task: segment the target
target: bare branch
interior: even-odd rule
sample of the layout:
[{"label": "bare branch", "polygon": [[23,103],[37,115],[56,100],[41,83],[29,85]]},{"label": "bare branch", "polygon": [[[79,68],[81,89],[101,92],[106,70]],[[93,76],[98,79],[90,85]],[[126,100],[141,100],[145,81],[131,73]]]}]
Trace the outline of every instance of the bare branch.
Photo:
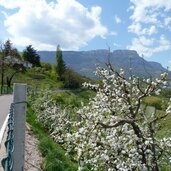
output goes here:
[{"label": "bare branch", "polygon": [[168,113],[164,115],[156,118],[149,123],[151,124],[158,121],[159,120],[160,120],[168,116],[170,114]]}]

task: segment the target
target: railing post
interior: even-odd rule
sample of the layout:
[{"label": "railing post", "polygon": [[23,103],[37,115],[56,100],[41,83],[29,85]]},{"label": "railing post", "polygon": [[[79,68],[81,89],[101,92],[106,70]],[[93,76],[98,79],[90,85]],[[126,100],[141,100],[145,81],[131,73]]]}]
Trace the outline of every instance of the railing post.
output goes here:
[{"label": "railing post", "polygon": [[[13,155],[14,163],[13,170],[16,171],[23,171],[24,169],[24,160],[25,152],[24,154],[25,148],[25,131],[26,113],[26,95],[27,89],[26,84],[16,84],[18,83],[14,84],[14,122],[14,150]],[[18,104],[16,103],[19,102]]]}]

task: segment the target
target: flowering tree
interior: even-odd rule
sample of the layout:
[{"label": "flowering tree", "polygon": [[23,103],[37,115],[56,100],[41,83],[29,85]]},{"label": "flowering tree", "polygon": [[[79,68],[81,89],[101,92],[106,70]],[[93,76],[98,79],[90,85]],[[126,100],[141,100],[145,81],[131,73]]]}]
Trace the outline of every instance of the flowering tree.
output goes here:
[{"label": "flowering tree", "polygon": [[37,121],[43,124],[43,125],[50,133],[50,134],[57,143],[64,144],[65,140],[66,134],[69,133],[72,128],[72,122],[73,122],[70,117],[71,117],[71,114],[69,114],[68,110],[64,108],[53,100],[52,99],[53,92],[51,91],[37,91],[36,93],[31,91],[30,89],[29,94],[31,98],[29,101],[31,104],[34,110],[37,115]]},{"label": "flowering tree", "polygon": [[67,111],[62,109],[58,105],[45,95],[39,103],[39,108],[35,105],[38,115],[38,120],[49,128],[51,135],[55,140],[57,142],[62,143],[68,152],[76,152],[76,158],[79,164],[79,170],[83,170],[84,165],[90,165],[92,170],[107,171],[144,171],[148,170],[157,171],[165,165],[168,165],[171,160],[171,137],[158,138],[157,134],[160,128],[159,126],[159,122],[171,114],[171,101],[169,101],[168,107],[164,113],[159,113],[154,110],[149,113],[146,112],[146,107],[141,103],[144,97],[150,96],[154,93],[158,95],[162,86],[166,83],[165,80],[167,75],[166,73],[162,74],[160,79],[142,79],[132,76],[127,80],[124,76],[124,71],[120,69],[120,72],[115,71],[109,63],[108,66],[108,70],[99,67],[96,72],[102,79],[102,84],[96,85],[85,83],[83,86],[96,90],[97,94],[94,98],[90,100],[89,104],[79,109],[75,117],[78,119],[73,119]]},{"label": "flowering tree", "polygon": [[167,75],[166,73],[162,74],[160,79],[150,80],[152,79],[142,80],[137,77],[131,76],[129,80],[125,79],[123,69],[119,72],[115,71],[109,63],[108,66],[109,70],[100,67],[97,69],[97,73],[103,80],[101,85],[92,85],[85,83],[85,86],[96,90],[97,94],[95,98],[93,98],[87,106],[83,106],[78,112],[81,118],[81,122],[75,122],[75,127],[79,128],[72,134],[67,134],[68,139],[71,143],[70,149],[73,149],[73,144],[75,144],[75,149],[77,152],[77,156],[80,166],[80,170],[82,169],[84,164],[90,164],[93,168],[93,170],[104,170],[113,171],[118,170],[122,171],[147,170],[157,171],[165,164],[169,162],[169,157],[171,150],[171,138],[165,138],[161,139],[157,138],[157,133],[159,129],[158,125],[160,121],[168,116],[171,112],[171,103],[164,114],[160,114],[156,112],[149,114],[145,113],[145,108],[143,108],[142,101],[144,97],[150,96],[154,93],[158,94],[162,85],[165,84],[165,80]]}]

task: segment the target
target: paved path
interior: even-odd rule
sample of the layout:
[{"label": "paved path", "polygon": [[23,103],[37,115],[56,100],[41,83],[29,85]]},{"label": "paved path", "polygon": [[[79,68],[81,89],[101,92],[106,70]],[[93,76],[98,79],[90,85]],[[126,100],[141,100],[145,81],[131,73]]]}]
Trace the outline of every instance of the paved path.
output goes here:
[{"label": "paved path", "polygon": [[2,127],[7,115],[9,112],[10,104],[11,104],[13,100],[13,96],[11,95],[2,95],[4,96],[0,96],[0,131]]},{"label": "paved path", "polygon": [[[7,133],[7,128],[5,131],[5,127],[3,127],[7,125],[4,125],[5,120],[7,121],[6,119],[9,112],[10,106],[13,101],[13,95],[2,95],[4,96],[0,96],[0,162],[4,156],[5,158],[6,152],[5,148],[4,143],[6,139]],[[0,171],[3,171],[1,164],[1,161],[0,164]]]}]

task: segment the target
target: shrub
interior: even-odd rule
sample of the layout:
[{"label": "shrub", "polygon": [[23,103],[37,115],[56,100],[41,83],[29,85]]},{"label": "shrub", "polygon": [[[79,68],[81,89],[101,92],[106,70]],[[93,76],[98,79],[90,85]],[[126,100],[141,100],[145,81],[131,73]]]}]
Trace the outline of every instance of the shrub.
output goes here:
[{"label": "shrub", "polygon": [[57,93],[52,95],[52,100],[56,102],[56,103],[60,103],[64,104],[65,94],[66,93]]},{"label": "shrub", "polygon": [[144,98],[143,103],[144,101],[144,104],[148,106],[152,106],[156,108],[157,109],[161,110],[162,108],[162,98],[153,96],[149,96],[149,97]]},{"label": "shrub", "polygon": [[51,71],[52,67],[52,65],[48,63],[43,63],[41,64],[42,68],[43,68],[47,71]]},{"label": "shrub", "polygon": [[84,77],[83,77],[77,73],[70,69],[66,69],[65,73],[63,75],[62,79],[64,82],[64,86],[65,88],[76,89],[81,87],[83,83],[87,81],[88,79]]},{"label": "shrub", "polygon": [[32,77],[34,79],[45,79],[45,76],[42,74],[32,74],[31,78]]}]

